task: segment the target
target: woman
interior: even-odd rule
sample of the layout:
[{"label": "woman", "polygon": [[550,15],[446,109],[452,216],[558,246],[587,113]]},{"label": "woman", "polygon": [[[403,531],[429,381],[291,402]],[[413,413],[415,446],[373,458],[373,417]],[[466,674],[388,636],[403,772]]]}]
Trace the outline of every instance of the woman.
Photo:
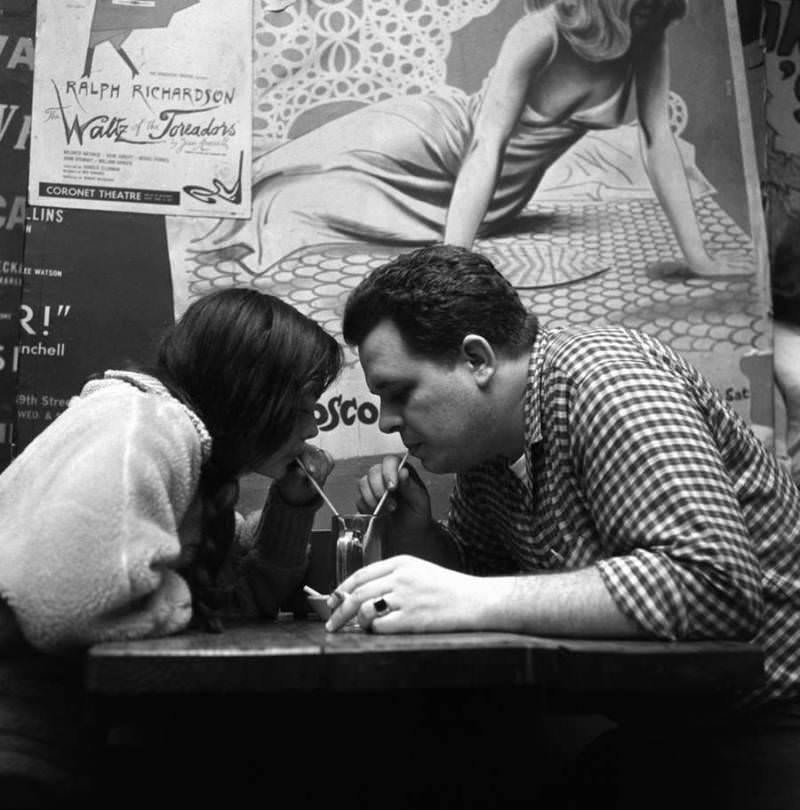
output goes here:
[{"label": "woman", "polygon": [[[274,617],[303,581],[314,514],[322,502],[294,459],[298,457],[321,485],[334,466],[329,454],[306,443],[317,434],[314,402],[341,370],[341,350],[335,340],[312,321],[278,299],[252,290],[228,289],[197,300],[161,340],[155,367],[149,371],[110,371],[88,382],[64,413],[30,443],[0,476],[0,794],[9,806],[48,806],[85,789],[78,777],[91,762],[80,704],[80,682],[67,655],[41,655],[79,651],[94,642],[159,636],[183,630],[194,617],[213,624],[223,615]],[[240,476],[251,471],[273,478],[264,509],[246,517],[234,512]]]},{"label": "woman", "polygon": [[201,261],[240,254],[239,247],[255,251],[259,271],[264,271],[297,248],[315,243],[364,241],[398,245],[443,242],[470,247],[476,237],[486,237],[508,228],[534,195],[546,170],[587,132],[621,125],[632,88],[635,92],[647,172],[693,275],[705,276],[731,275],[731,270],[710,256],[704,246],[678,149],[668,124],[669,65],[666,29],[686,12],[686,0],[528,0],[526,14],[508,31],[489,79],[475,96],[420,95],[389,99],[338,118],[262,156],[254,164],[254,214],[250,220],[222,220],[195,245]]},{"label": "woman", "polygon": [[[0,549],[0,616],[9,636],[14,628],[34,647],[47,652],[104,640],[162,635],[184,629],[193,615],[189,582],[203,588],[199,608],[208,607],[210,576],[220,573],[217,592],[223,610],[275,616],[281,603],[302,583],[308,538],[319,497],[293,459],[300,455],[321,484],[333,467],[329,455],[305,443],[317,434],[314,401],[339,373],[341,352],[333,338],[286,303],[255,291],[233,289],[216,292],[195,302],[162,340],[153,372],[110,371],[88,383],[70,405],[0,476],[0,511],[4,516]],[[262,515],[234,515],[238,476],[254,471],[275,478]]]}]

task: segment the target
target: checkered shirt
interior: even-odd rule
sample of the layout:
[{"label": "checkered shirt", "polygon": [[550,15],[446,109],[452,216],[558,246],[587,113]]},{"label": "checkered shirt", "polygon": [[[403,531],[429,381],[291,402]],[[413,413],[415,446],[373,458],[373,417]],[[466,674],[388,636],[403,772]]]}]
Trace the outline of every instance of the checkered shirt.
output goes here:
[{"label": "checkered shirt", "polygon": [[775,458],[697,370],[659,341],[620,326],[555,332],[542,329],[531,352],[525,402],[527,483],[519,478],[502,458],[482,464],[456,478],[447,526],[458,547],[465,570],[475,574],[498,575],[596,566],[619,609],[655,637],[666,639],[738,638],[755,640],[765,651],[766,682],[745,698],[745,703],[800,696],[800,493]]}]

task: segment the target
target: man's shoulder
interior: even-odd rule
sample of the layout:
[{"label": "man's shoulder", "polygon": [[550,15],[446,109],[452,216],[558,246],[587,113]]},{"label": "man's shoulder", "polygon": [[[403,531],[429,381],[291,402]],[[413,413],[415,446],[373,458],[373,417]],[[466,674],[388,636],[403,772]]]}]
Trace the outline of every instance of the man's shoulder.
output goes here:
[{"label": "man's shoulder", "polygon": [[632,360],[640,355],[643,347],[649,344],[658,345],[654,339],[632,329],[621,326],[610,325],[590,327],[571,327],[559,330],[542,330],[543,343],[541,350],[545,366],[580,370],[596,367],[603,362]]}]

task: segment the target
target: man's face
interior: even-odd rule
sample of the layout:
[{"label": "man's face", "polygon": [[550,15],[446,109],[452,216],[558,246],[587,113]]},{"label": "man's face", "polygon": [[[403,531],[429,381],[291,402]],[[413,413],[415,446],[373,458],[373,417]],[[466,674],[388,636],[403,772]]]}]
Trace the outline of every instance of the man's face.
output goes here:
[{"label": "man's face", "polygon": [[431,472],[439,473],[463,471],[483,460],[481,437],[487,433],[481,429],[488,404],[476,382],[467,361],[463,358],[453,365],[441,363],[410,353],[398,329],[391,321],[385,320],[372,330],[359,346],[359,357],[370,391],[380,398],[380,430],[386,433],[398,432],[409,451]]}]

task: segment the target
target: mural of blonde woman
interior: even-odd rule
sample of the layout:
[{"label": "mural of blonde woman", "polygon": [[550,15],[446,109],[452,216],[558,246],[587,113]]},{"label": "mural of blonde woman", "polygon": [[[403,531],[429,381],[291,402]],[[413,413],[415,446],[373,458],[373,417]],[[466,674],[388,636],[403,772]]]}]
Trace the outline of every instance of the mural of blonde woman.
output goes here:
[{"label": "mural of blonde woman", "polygon": [[493,223],[517,212],[533,194],[546,168],[590,130],[615,127],[622,123],[630,91],[635,93],[644,165],[693,275],[717,277],[747,270],[715,259],[708,253],[694,213],[692,199],[680,154],[669,124],[669,57],[666,28],[686,13],[686,0],[527,0],[528,13],[507,34],[476,116],[472,136],[455,183],[444,230],[444,242],[470,247],[476,235]]},{"label": "mural of blonde woman", "polygon": [[194,257],[251,255],[257,273],[265,273],[284,257],[307,245],[358,242],[398,246],[444,241],[464,246],[519,226],[519,216],[534,197],[547,170],[586,135],[622,126],[631,95],[635,98],[646,175],[668,219],[685,261],[683,274],[717,279],[751,273],[753,259],[742,253],[726,257],[708,252],[693,206],[691,186],[670,126],[668,27],[686,14],[687,0],[527,0],[522,17],[508,30],[488,79],[472,94],[439,92],[390,97],[334,119],[262,155],[254,163],[253,214],[250,220],[216,220],[190,248]]}]

